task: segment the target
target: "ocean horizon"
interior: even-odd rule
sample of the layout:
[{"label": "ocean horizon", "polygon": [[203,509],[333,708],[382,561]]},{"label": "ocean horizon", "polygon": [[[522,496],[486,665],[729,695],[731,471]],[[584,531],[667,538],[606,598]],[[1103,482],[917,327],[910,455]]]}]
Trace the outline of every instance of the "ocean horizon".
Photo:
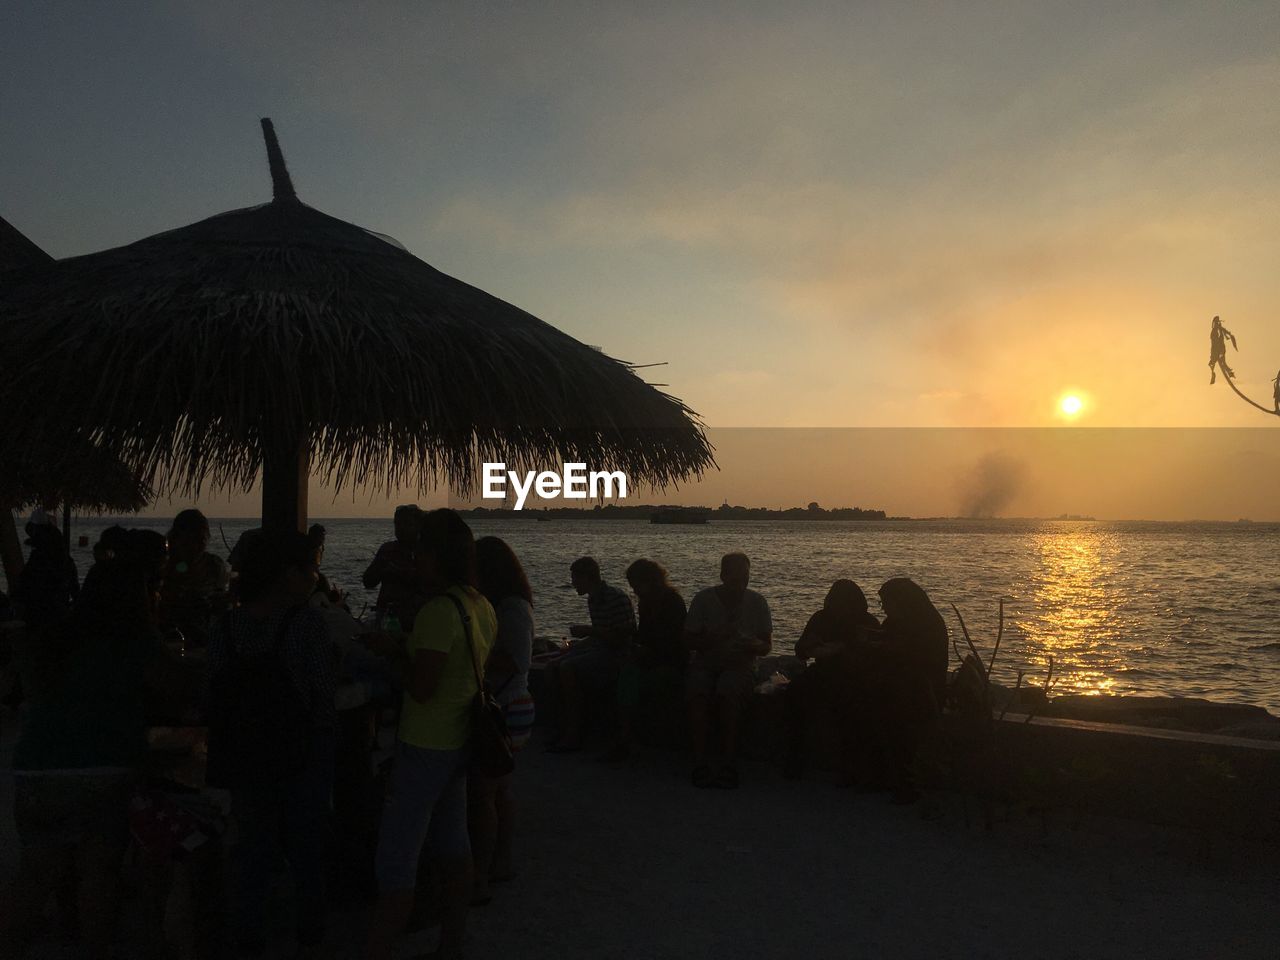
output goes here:
[{"label": "ocean horizon", "polygon": [[[963,649],[963,639],[951,603],[958,607],[977,646],[988,655],[997,630],[999,600],[1005,599],[1005,632],[993,679],[1012,685],[1023,669],[1025,686],[1042,684],[1053,656],[1054,693],[1166,695],[1255,704],[1280,714],[1280,587],[1273,572],[1280,568],[1280,523],[1225,521],[1127,521],[1011,519],[813,520],[715,520],[703,526],[653,525],[642,519],[559,519],[543,523],[519,515],[472,519],[474,533],[505,538],[521,557],[534,589],[538,633],[564,636],[570,623],[586,620],[585,602],[569,587],[568,564],[579,555],[595,555],[607,580],[625,586],[624,569],[639,556],[662,562],[685,598],[717,581],[719,556],[740,549],[752,558],[752,586],[768,599],[774,615],[774,653],[790,653],[810,613],[819,608],[831,581],[846,576],[861,584],[878,614],[875,589],[890,576],[911,576],[928,591]],[[359,579],[378,545],[393,536],[390,519],[315,517],[328,531],[324,573],[346,590],[354,615],[372,607],[376,592],[365,590]],[[92,517],[73,521],[73,536],[94,542],[102,529],[115,523],[165,531],[169,517]],[[258,526],[257,518],[211,518],[211,552],[225,556],[242,531]],[[72,545],[81,576],[92,561],[90,548]]]}]

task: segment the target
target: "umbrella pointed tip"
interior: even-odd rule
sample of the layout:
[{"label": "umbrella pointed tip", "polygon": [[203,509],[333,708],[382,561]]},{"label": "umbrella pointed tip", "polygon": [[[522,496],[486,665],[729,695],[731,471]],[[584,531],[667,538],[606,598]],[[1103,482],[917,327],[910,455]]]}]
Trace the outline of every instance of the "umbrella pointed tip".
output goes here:
[{"label": "umbrella pointed tip", "polygon": [[297,199],[272,122],[269,118],[264,117],[260,119],[267,150],[269,167],[272,181],[274,201]]}]

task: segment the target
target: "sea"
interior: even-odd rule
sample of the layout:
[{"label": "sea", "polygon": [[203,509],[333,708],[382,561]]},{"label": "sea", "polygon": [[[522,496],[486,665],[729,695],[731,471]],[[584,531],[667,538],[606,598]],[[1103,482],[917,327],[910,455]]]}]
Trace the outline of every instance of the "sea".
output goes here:
[{"label": "sea", "polygon": [[[773,612],[775,652],[790,652],[810,614],[820,607],[832,580],[850,577],[862,586],[878,614],[877,587],[890,577],[909,576],[925,588],[947,621],[959,650],[966,650],[959,617],[985,659],[993,650],[1003,600],[1004,631],[993,675],[998,682],[1043,686],[1050,676],[1053,694],[1156,694],[1255,704],[1280,714],[1280,524],[1239,522],[1107,522],[1080,520],[717,521],[702,525],[653,525],[641,520],[558,519],[539,523],[530,513],[509,518],[474,520],[474,533],[505,538],[523,562],[534,591],[539,634],[567,635],[569,624],[586,621],[585,601],[569,586],[569,563],[583,554],[597,558],[606,580],[625,587],[625,568],[643,556],[662,563],[685,598],[717,581],[720,555],[743,550],[751,559],[752,588],[765,595]],[[351,611],[370,616],[375,597],[359,581],[376,548],[393,535],[391,519],[319,519],[328,530],[324,573],[347,591]],[[101,530],[115,522],[165,531],[165,520],[88,517],[74,521],[73,536],[94,542]],[[225,555],[240,533],[258,524],[248,519],[212,519],[212,551]],[[90,547],[72,546],[81,574],[92,562]]]}]

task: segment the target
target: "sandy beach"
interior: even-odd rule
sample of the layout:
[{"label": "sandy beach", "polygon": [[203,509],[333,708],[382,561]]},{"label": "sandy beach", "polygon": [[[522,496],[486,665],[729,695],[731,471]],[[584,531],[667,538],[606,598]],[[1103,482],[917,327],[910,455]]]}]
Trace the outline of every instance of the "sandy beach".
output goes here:
[{"label": "sandy beach", "polygon": [[[771,766],[748,764],[740,791],[695,790],[687,784],[683,757],[673,752],[648,751],[628,766],[614,769],[577,755],[546,755],[536,741],[520,756],[519,787],[523,809],[516,878],[487,906],[471,913],[469,956],[538,958],[849,957],[1136,958],[1275,957],[1280,938],[1275,852],[1204,851],[1190,838],[1130,823],[1051,821],[1044,837],[1039,819],[1009,819],[989,833],[964,823],[962,799],[944,794],[928,798],[935,817],[835,787],[820,779],[786,783]],[[331,944],[334,957],[359,957],[364,925],[361,912],[335,913]],[[8,880],[15,866],[11,778],[4,777],[0,870]],[[401,956],[412,956],[434,947],[433,931],[406,937]],[[7,719],[3,735],[6,763],[16,724]],[[73,956],[47,944],[36,957]]]}]

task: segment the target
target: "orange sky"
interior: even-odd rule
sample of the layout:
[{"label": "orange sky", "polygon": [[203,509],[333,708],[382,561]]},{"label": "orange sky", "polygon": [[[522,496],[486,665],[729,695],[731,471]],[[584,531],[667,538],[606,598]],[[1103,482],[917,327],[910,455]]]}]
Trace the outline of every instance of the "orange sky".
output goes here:
[{"label": "orange sky", "polygon": [[[1271,3],[728,4],[616,6],[580,2],[509,7],[179,1],[159,11],[94,10],[57,1],[8,13],[0,39],[0,73],[12,94],[0,116],[5,217],[58,257],[90,252],[266,198],[257,116],[274,116],[301,196],[322,210],[393,236],[432,265],[505,298],[618,358],[669,366],[648,370],[716,427],[1059,427],[1055,403],[1069,387],[1088,399],[1078,427],[1280,427],[1207,380],[1208,322],[1216,312],[1241,340],[1234,362],[1241,387],[1266,403],[1280,362],[1280,166],[1280,14]],[[1069,485],[1063,477],[1081,465],[1043,459],[1012,510],[1140,516],[1277,515],[1260,500],[1236,511],[1212,493],[1240,461],[1204,457],[1153,482],[1161,497],[1118,495],[1101,460]],[[906,513],[954,513],[954,496],[899,475],[882,491],[869,471],[795,459],[788,475],[724,442],[723,474],[697,490],[698,499],[779,504],[847,499]],[[946,461],[947,474],[964,473],[997,442]],[[384,508],[363,496],[337,513]]]}]

